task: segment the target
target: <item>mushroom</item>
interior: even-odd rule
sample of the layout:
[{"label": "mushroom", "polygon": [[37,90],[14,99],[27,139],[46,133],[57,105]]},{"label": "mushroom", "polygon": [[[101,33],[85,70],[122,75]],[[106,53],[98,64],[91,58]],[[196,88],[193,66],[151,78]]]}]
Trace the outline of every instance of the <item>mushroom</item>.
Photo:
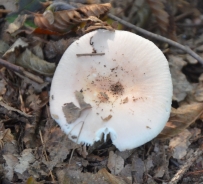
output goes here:
[{"label": "mushroom", "polygon": [[51,115],[61,127],[64,132],[75,142],[90,145],[97,141],[101,140],[104,134],[104,140],[109,133],[113,144],[121,151],[134,148],[144,144],[158,135],[164,127],[169,117],[171,107],[172,95],[172,83],[168,63],[165,57],[158,47],[150,41],[130,32],[117,30],[114,32],[100,29],[89,33],[83,36],[72,44],[65,52],[58,65],[53,78],[50,94],[50,107]]}]

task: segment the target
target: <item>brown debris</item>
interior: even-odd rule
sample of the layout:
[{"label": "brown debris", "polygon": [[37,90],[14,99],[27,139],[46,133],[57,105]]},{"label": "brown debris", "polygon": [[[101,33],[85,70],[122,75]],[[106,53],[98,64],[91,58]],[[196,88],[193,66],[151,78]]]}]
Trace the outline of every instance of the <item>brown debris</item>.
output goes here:
[{"label": "brown debris", "polygon": [[105,15],[109,10],[111,7],[110,3],[105,3],[107,4],[95,4],[91,5],[83,6],[80,8],[72,10],[66,10],[53,12],[49,11],[48,13],[45,13],[45,17],[43,14],[36,14],[35,17],[34,21],[36,25],[37,26],[41,28],[50,30],[58,32],[67,32],[77,25],[78,25],[83,22],[86,22],[86,19],[85,21],[81,19],[87,18],[90,16],[101,17]]},{"label": "brown debris", "polygon": [[6,142],[12,142],[10,141],[14,140],[14,136],[11,134],[11,130],[9,129],[5,129],[4,131],[0,131],[0,148],[1,150]]},{"label": "brown debris", "polygon": [[101,117],[104,122],[105,122],[109,121],[112,117],[112,115],[108,115],[107,117],[103,118]]},{"label": "brown debris", "polygon": [[[0,59],[0,142],[0,168],[2,183],[10,182],[15,183],[33,183],[37,184],[48,183],[70,183],[79,184],[84,183],[97,184],[168,183],[202,183],[203,160],[202,156],[202,141],[203,131],[202,120],[203,84],[202,66],[198,65],[202,62],[203,51],[202,12],[202,1],[157,1],[153,0],[143,1],[112,1],[112,13],[122,19],[114,19],[125,24],[123,27],[119,22],[117,29],[134,30],[146,37],[151,37],[162,50],[168,59],[173,81],[173,106],[169,120],[164,129],[157,138],[167,139],[164,143],[157,139],[135,149],[120,152],[108,141],[104,143],[100,141],[96,142],[96,146],[75,145],[50,117],[48,99],[52,74],[59,60],[69,45],[83,34],[98,29],[114,30],[110,25],[114,16],[107,19],[108,24],[99,19],[108,12],[111,6],[101,7],[101,0],[94,0],[88,1],[80,0],[80,3],[95,3],[89,7],[76,3],[78,9],[54,12],[48,11],[44,15],[32,13],[43,28],[56,31],[58,34],[47,36],[45,30],[42,35],[29,31],[23,31],[28,28],[23,25],[27,15],[19,16],[13,24],[5,23],[5,18],[1,18],[0,39],[6,43],[0,42],[0,56],[5,59]],[[90,109],[91,105],[86,103],[82,93],[76,92],[75,95],[79,105],[78,107],[71,102],[66,110],[73,119],[77,119],[83,110]],[[109,104],[109,93],[117,96],[123,94],[124,85],[119,82],[114,84],[110,87],[108,95],[100,90],[98,103],[105,102]],[[104,57],[100,50],[94,48],[94,44],[90,38],[92,49],[89,53],[79,53],[78,57]],[[4,0],[0,3],[6,7],[6,11],[11,10],[15,13],[18,5],[11,0]],[[113,118],[114,106],[107,110],[107,117],[103,116],[104,111],[96,113],[102,118],[104,124]],[[130,100],[139,101],[135,96],[131,99],[123,97],[121,103],[129,103]],[[160,33],[174,40],[178,39],[176,43],[159,35]],[[111,66],[112,73],[116,72],[118,66]],[[32,66],[32,61],[37,62],[38,59],[38,68]],[[53,66],[52,72],[47,71],[48,67]],[[147,124],[145,128],[151,130],[151,125]],[[77,140],[79,136],[74,136],[70,138]],[[64,35],[62,34],[71,31],[73,33]],[[185,66],[190,69],[185,72]],[[17,59],[20,66],[16,65]],[[57,114],[51,114],[56,118]],[[55,100],[53,95],[50,99]],[[199,58],[195,51],[201,56]],[[39,69],[46,65],[44,69]],[[72,107],[74,111],[69,111]],[[42,62],[46,60],[46,64]],[[99,79],[103,79],[101,75]]]},{"label": "brown debris", "polygon": [[104,92],[98,92],[100,93],[96,96],[99,98],[100,102],[107,102],[109,98],[107,94]]},{"label": "brown debris", "polygon": [[111,85],[110,88],[110,89],[114,95],[122,95],[124,90],[124,89],[123,85],[119,82],[116,83]]},{"label": "brown debris", "polygon": [[[176,35],[176,30],[174,18],[172,12],[173,6],[172,8],[172,3],[166,2],[164,5],[163,1],[147,0],[147,2],[149,5],[152,11],[154,16],[155,16],[157,24],[161,31],[163,35],[164,35],[171,38],[171,39],[176,41],[177,40]],[[167,8],[167,12],[166,10]]]},{"label": "brown debris", "polygon": [[126,97],[126,98],[122,100],[123,104],[128,103],[128,97]]},{"label": "brown debris", "polygon": [[77,91],[75,91],[75,95],[78,102],[80,106],[80,108],[79,108],[72,103],[73,102],[64,104],[64,106],[62,108],[65,116],[68,123],[72,123],[73,122],[78,118],[79,118],[81,113],[83,110],[91,108],[91,105],[86,103],[84,100],[84,97],[82,93]]},{"label": "brown debris", "polygon": [[169,120],[163,130],[158,136],[158,138],[168,138],[178,134],[190,125],[195,122],[195,120],[199,118],[202,115],[203,111],[203,103],[194,103],[192,104],[184,105],[180,107],[177,109],[172,108],[171,114]]}]

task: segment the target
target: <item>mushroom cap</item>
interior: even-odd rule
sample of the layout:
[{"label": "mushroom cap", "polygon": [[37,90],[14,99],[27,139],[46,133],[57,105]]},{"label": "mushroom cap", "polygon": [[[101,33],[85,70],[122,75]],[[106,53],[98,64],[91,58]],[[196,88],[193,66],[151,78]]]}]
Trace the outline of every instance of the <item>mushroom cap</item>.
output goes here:
[{"label": "mushroom cap", "polygon": [[[169,117],[170,113],[172,97],[172,83],[168,63],[165,57],[158,47],[152,42],[137,35],[126,31],[120,31],[96,30],[85,35],[68,47],[61,59],[58,65],[53,78],[50,94],[50,107],[51,115],[61,127],[64,132],[68,135],[70,139],[78,143],[83,143],[87,145],[91,145],[96,141],[101,140],[103,135],[105,139],[109,133],[113,143],[120,151],[137,147],[149,141],[158,135],[164,127]],[[68,110],[64,111],[64,106],[68,104],[82,109],[80,112],[72,122],[68,120],[69,110],[74,109],[69,106]],[[82,108],[77,96],[76,92],[81,94],[87,104],[91,105],[91,108]],[[87,54],[82,56],[76,54]]]}]

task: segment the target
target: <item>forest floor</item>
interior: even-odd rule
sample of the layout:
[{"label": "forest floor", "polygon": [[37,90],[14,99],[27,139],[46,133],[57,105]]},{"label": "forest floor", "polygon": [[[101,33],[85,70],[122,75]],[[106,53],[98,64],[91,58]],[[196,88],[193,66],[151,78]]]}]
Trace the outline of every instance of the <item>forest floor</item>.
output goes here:
[{"label": "forest floor", "polygon": [[[203,183],[203,74],[202,60],[203,56],[203,4],[201,0],[170,0],[166,1],[140,0],[112,1],[110,13],[136,26],[179,43],[183,46],[185,50],[175,46],[164,40],[152,37],[115,21],[106,15],[105,20],[111,27],[104,23],[99,28],[126,30],[140,35],[154,42],[162,51],[168,60],[173,84],[173,99],[170,117],[163,131],[153,140],[135,149],[121,152],[112,144],[110,139],[106,142],[100,142],[92,146],[79,145],[71,141],[51,117],[49,110],[49,92],[54,72],[63,54],[70,44],[82,36],[91,25],[94,31],[95,20],[87,19],[85,28],[75,23],[69,25],[69,33],[61,33],[65,27],[56,26],[53,30],[50,24],[46,29],[42,29],[47,23],[42,21],[38,25],[41,29],[37,28],[32,19],[44,12],[46,7],[50,5],[52,1],[33,0],[26,1],[0,0],[0,6],[0,176],[1,184],[17,183],[38,184],[48,183],[71,184],[173,184],[198,184]],[[108,11],[104,10],[100,3],[105,3],[109,1],[91,0],[77,0],[71,1],[63,0],[70,5],[79,8],[85,5],[98,5],[97,8],[107,15]],[[194,57],[194,53],[200,56],[200,59]],[[72,25],[80,27],[77,31]],[[193,54],[185,48],[192,49]]]}]

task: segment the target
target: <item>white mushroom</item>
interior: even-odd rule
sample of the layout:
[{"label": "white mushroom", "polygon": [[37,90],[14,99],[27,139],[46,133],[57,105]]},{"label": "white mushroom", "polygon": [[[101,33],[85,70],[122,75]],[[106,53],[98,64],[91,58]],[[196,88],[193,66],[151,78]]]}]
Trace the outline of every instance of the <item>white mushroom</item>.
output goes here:
[{"label": "white mushroom", "polygon": [[50,107],[51,115],[61,127],[64,132],[68,134],[70,139],[76,142],[91,145],[96,141],[101,140],[103,134],[105,139],[109,133],[113,143],[120,151],[137,147],[149,141],[158,135],[165,125],[169,117],[171,107],[172,93],[172,83],[167,60],[160,50],[152,42],[137,35],[126,31],[117,31],[113,32],[106,30],[99,30],[86,34],[76,41],[66,50],[59,63],[53,78],[50,95]]}]

